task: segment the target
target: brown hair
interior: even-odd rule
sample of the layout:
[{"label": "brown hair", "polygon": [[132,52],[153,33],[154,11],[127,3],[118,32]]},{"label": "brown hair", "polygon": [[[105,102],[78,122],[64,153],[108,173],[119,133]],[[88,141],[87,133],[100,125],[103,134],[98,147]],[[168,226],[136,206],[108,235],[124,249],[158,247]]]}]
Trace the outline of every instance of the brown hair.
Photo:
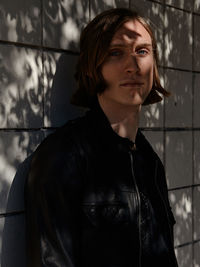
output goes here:
[{"label": "brown hair", "polygon": [[101,67],[107,55],[109,45],[116,31],[126,22],[133,19],[139,21],[151,36],[154,55],[153,86],[143,105],[153,104],[162,100],[161,94],[168,97],[171,94],[161,86],[158,70],[158,57],[157,44],[151,28],[144,18],[137,13],[137,12],[130,9],[122,8],[113,8],[115,9],[110,9],[103,12],[94,18],[85,28],[82,32],[80,39],[80,52],[75,75],[78,87],[77,91],[72,95],[71,103],[78,106],[86,107],[90,107],[97,94],[102,92],[107,88],[101,72]]}]

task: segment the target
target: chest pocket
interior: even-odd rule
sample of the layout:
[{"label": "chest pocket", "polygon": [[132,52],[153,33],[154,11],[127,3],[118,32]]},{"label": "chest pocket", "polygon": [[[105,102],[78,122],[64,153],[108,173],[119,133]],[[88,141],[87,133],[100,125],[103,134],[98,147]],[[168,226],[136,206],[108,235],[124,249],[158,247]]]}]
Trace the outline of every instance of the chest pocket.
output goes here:
[{"label": "chest pocket", "polygon": [[116,202],[118,203],[103,202],[97,203],[84,203],[83,206],[84,215],[85,215],[89,223],[96,227],[107,227],[120,226],[124,226],[128,224],[130,220],[130,214],[128,206],[126,203]]}]

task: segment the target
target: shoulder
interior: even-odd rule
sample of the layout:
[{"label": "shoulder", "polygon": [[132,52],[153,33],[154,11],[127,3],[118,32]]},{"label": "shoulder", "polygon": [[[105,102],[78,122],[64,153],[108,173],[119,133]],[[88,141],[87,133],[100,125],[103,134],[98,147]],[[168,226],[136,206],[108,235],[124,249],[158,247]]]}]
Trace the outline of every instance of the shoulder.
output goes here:
[{"label": "shoulder", "polygon": [[74,192],[80,190],[84,175],[83,168],[84,164],[82,155],[79,148],[77,138],[80,136],[81,130],[83,122],[83,118],[78,118],[68,122],[54,132],[47,136],[37,148],[33,154],[25,185],[25,192],[26,202],[32,195],[33,199],[43,197],[59,201],[59,197],[61,196],[61,192],[69,195],[71,194],[75,196]]},{"label": "shoulder", "polygon": [[69,165],[72,171],[72,167],[73,168],[78,170],[78,168],[81,163],[80,142],[81,142],[85,127],[84,126],[85,116],[78,118],[69,121],[64,125],[60,127],[52,133],[47,136],[41,143],[37,148],[33,154],[31,165],[32,172],[42,172],[44,173],[52,171],[60,172]]},{"label": "shoulder", "polygon": [[65,124],[62,126],[58,128],[52,133],[47,136],[41,143],[36,150],[35,153],[39,153],[43,152],[45,153],[49,152],[50,154],[53,149],[57,151],[62,150],[67,148],[71,148],[76,146],[84,131],[85,127],[84,128],[85,122],[85,116],[81,117],[79,117],[75,119],[71,120],[70,120]]}]

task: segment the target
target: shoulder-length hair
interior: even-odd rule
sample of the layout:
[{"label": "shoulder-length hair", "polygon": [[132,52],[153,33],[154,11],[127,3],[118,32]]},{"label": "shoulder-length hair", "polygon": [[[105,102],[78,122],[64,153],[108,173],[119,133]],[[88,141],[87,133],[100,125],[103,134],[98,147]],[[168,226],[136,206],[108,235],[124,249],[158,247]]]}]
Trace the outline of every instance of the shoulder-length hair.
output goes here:
[{"label": "shoulder-length hair", "polygon": [[126,22],[130,20],[136,20],[140,22],[150,35],[152,42],[154,62],[153,79],[153,86],[143,105],[153,104],[162,100],[161,95],[168,96],[171,94],[161,86],[158,70],[158,57],[157,44],[152,30],[150,26],[147,22],[144,17],[140,16],[137,12],[130,9],[122,8],[114,8],[105,11],[95,17],[83,30],[80,39],[80,52],[75,75],[78,88],[72,96],[71,103],[78,106],[87,107],[91,107],[94,99],[98,93],[102,93],[106,88],[106,82],[105,82],[101,72],[101,68],[108,54],[109,46],[114,35],[119,28]]}]

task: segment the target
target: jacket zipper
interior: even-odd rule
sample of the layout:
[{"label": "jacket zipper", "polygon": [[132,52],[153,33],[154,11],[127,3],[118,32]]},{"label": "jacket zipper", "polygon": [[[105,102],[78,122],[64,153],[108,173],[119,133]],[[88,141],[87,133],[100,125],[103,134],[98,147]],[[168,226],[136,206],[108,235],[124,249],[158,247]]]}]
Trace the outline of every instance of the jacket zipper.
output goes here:
[{"label": "jacket zipper", "polygon": [[135,176],[133,166],[133,156],[131,151],[129,151],[129,153],[131,161],[131,171],[133,180],[136,193],[135,196],[136,201],[137,205],[138,217],[138,225],[139,241],[139,266],[137,267],[141,267],[141,263],[142,249],[141,232],[141,201],[139,192]]}]

